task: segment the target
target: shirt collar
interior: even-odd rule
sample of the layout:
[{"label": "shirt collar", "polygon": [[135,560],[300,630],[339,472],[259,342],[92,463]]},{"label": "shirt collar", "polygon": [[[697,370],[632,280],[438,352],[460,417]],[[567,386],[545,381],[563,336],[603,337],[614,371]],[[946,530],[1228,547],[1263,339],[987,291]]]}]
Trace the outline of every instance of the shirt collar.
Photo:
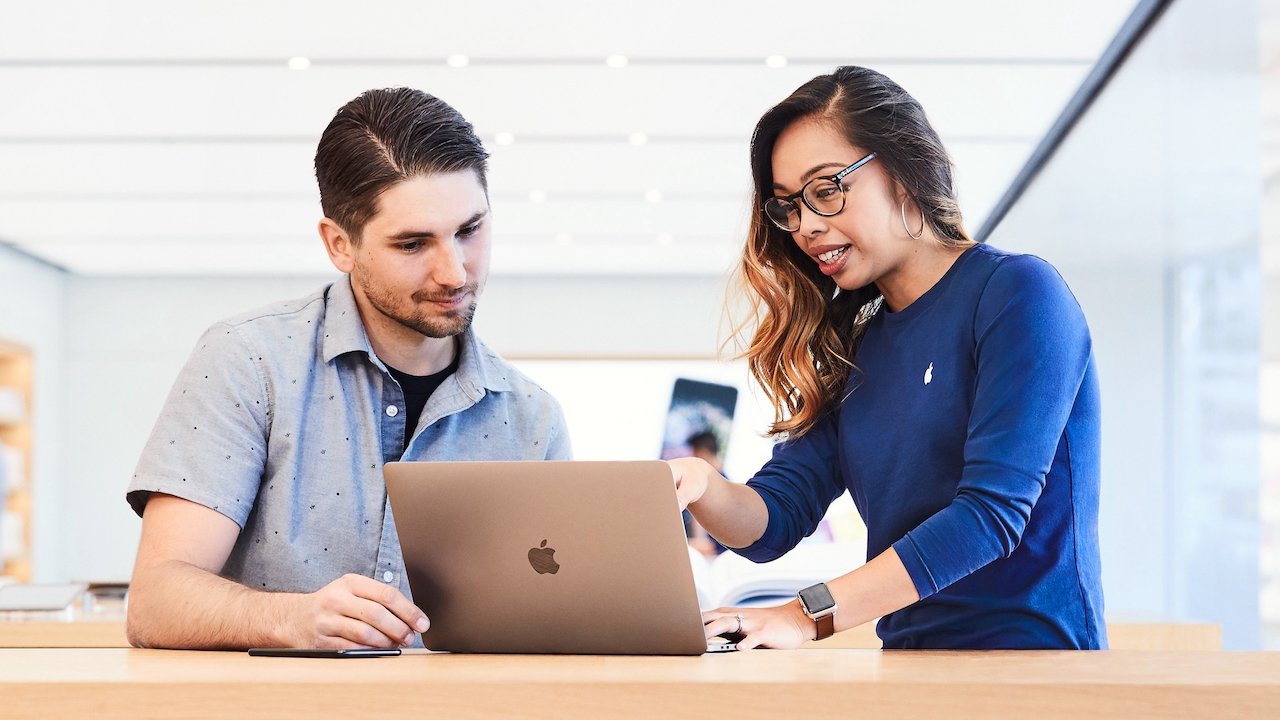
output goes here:
[{"label": "shirt collar", "polygon": [[460,344],[461,354],[457,376],[464,387],[469,386],[473,389],[484,388],[497,392],[514,390],[509,377],[515,370],[508,365],[476,335],[474,329],[470,328],[462,335]]},{"label": "shirt collar", "polygon": [[[358,310],[348,275],[328,287],[325,294],[326,309],[322,342],[322,357],[327,364],[340,355],[352,352],[363,352],[385,373],[385,366],[377,357],[372,348]],[[478,394],[481,387],[498,392],[513,390],[509,377],[513,370],[469,328],[460,338],[459,348],[461,353],[456,376],[461,385],[472,394]]]},{"label": "shirt collar", "polygon": [[342,279],[331,284],[325,292],[324,336],[321,340],[323,360],[328,363],[340,355],[352,352],[363,352],[372,358],[375,357],[356,304],[349,277],[344,275]]}]

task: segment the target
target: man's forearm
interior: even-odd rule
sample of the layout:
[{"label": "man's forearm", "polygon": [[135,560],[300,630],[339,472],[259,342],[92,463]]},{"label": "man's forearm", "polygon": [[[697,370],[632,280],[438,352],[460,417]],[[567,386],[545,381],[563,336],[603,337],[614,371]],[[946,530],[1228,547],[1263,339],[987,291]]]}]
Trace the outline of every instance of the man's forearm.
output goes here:
[{"label": "man's forearm", "polygon": [[185,562],[168,560],[136,573],[130,592],[127,619],[127,633],[130,643],[138,647],[208,649],[241,649],[258,646],[290,646],[290,620],[295,618],[301,595],[256,591]]}]

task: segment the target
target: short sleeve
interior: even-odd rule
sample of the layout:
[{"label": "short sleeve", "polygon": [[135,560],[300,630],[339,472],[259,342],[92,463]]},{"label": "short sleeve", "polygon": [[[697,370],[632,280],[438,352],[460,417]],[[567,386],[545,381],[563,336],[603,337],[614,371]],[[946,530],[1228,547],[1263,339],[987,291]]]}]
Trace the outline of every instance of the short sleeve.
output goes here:
[{"label": "short sleeve", "polygon": [[545,460],[572,460],[573,455],[568,428],[561,406],[551,394],[546,394],[551,422]]},{"label": "short sleeve", "polygon": [[259,370],[260,354],[249,347],[233,326],[218,323],[203,334],[178,376],[143,451],[125,498],[140,517],[152,491],[177,496],[216,510],[243,527],[252,508],[265,467],[270,413],[268,395]]}]

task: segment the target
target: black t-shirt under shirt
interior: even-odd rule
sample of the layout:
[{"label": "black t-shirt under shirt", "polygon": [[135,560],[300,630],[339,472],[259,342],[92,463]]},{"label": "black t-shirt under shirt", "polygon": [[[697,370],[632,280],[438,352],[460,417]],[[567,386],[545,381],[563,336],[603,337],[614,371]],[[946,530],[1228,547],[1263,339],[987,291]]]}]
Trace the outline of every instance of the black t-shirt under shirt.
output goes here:
[{"label": "black t-shirt under shirt", "polygon": [[407,374],[388,365],[387,368],[400,385],[405,395],[406,423],[402,449],[402,453],[407,450],[427,401],[444,380],[457,370],[460,353],[456,353],[452,363],[442,371],[426,376],[416,376]]}]

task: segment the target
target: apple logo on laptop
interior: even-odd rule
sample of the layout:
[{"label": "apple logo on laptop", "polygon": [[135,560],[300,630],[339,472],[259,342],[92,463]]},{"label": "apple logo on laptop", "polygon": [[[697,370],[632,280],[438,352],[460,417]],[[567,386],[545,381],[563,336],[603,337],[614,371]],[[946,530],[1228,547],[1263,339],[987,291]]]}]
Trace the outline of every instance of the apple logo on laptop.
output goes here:
[{"label": "apple logo on laptop", "polygon": [[528,553],[528,560],[535,571],[540,574],[550,573],[555,574],[560,569],[560,565],[555,561],[554,557],[555,549],[546,547],[547,543],[547,539],[543,539],[539,547],[530,549]]}]

